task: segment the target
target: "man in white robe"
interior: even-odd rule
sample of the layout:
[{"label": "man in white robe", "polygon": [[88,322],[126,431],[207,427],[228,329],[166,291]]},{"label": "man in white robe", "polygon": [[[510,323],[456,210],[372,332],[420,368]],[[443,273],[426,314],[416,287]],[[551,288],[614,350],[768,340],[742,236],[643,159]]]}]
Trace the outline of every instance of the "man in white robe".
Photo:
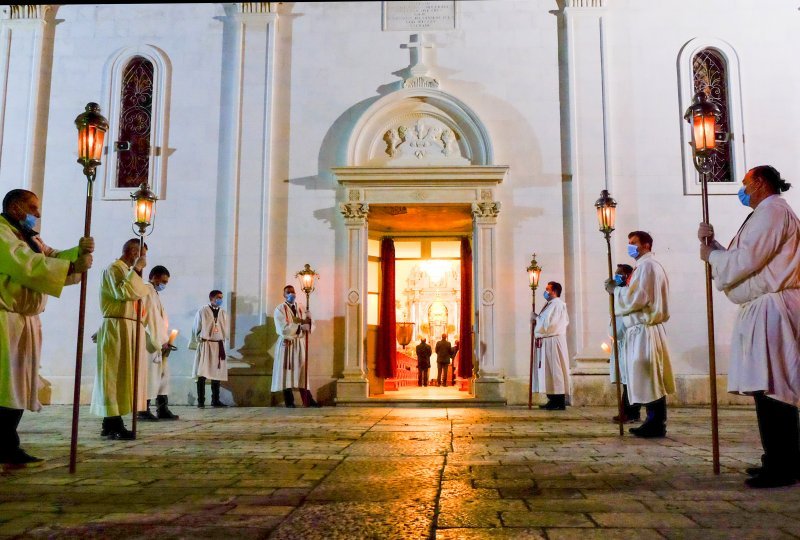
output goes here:
[{"label": "man in white robe", "polygon": [[539,407],[548,410],[566,410],[566,397],[570,394],[571,382],[569,364],[569,357],[566,338],[566,331],[569,321],[567,306],[561,298],[562,288],[561,284],[552,281],[547,284],[543,294],[546,302],[539,314],[533,314],[536,324],[534,331],[535,347],[533,392],[543,393],[547,394],[548,400],[546,404]]},{"label": "man in white robe", "polygon": [[[631,404],[628,395],[627,387],[628,383],[627,372],[627,366],[625,360],[625,334],[626,330],[623,317],[615,317],[617,326],[617,350],[619,354],[619,361],[620,381],[622,388],[623,412],[623,422],[636,422],[641,420],[641,404]],[[614,278],[617,285],[623,287],[628,285],[634,269],[629,264],[618,264]],[[610,380],[612,384],[616,384],[616,371],[614,349],[612,345],[610,359]],[[609,337],[613,340],[614,336],[613,329],[609,325]],[[615,423],[619,422],[619,416],[614,416],[612,420]]]},{"label": "man in white robe", "polygon": [[[168,395],[170,387],[170,374],[168,362],[169,353],[175,348],[170,345],[169,324],[168,316],[161,301],[160,294],[168,284],[170,277],[168,269],[160,265],[155,265],[149,273],[148,294],[144,299],[144,304],[146,331],[148,384],[146,389],[147,395],[147,409],[139,413],[139,418],[146,420],[177,420],[178,416],[173,414],[168,407]],[[152,413],[149,408],[152,401],[156,402],[156,415]]]},{"label": "man in white robe", "polygon": [[616,315],[622,318],[625,329],[625,359],[629,399],[631,403],[646,404],[647,418],[642,425],[629,430],[632,434],[642,437],[664,437],[666,433],[667,412],[666,395],[675,391],[664,323],[669,319],[668,298],[669,294],[667,274],[652,252],[653,239],[649,233],[642,231],[634,231],[628,234],[628,254],[636,260],[637,265],[627,286],[620,288],[613,279],[606,281],[606,290],[615,296]]},{"label": "man in white robe", "polygon": [[318,406],[307,386],[307,372],[308,366],[306,350],[306,338],[314,329],[313,322],[310,315],[296,300],[295,288],[291,285],[287,285],[283,290],[284,302],[278,305],[274,311],[274,322],[278,338],[275,348],[271,392],[277,392],[282,391],[286,407],[296,407],[293,392],[295,388],[300,392],[304,405]]},{"label": "man in white robe", "polygon": [[713,227],[701,224],[698,235],[701,240],[701,258],[710,264],[715,285],[739,308],[733,332],[728,380],[728,392],[754,396],[759,429],[763,448],[762,467],[751,467],[747,471],[752,477],[745,482],[748,486],[758,488],[790,485],[800,478],[800,432],[798,426],[798,405],[800,401],[800,220],[780,194],[791,187],[772,166],[758,166],[747,172],[739,195],[741,203],[753,209],[727,248],[715,241]]},{"label": "man in white robe", "polygon": [[220,399],[220,393],[221,381],[228,381],[227,355],[224,344],[229,337],[229,326],[227,312],[222,308],[223,300],[223,293],[218,290],[212,290],[209,294],[209,303],[198,310],[195,317],[190,344],[190,348],[196,349],[192,373],[197,385],[198,407],[205,408],[205,389],[206,379],[211,381],[212,400],[210,404],[214,407],[227,407]]},{"label": "man in white robe", "polygon": [[[145,331],[143,327],[144,316],[140,324],[138,358],[134,358],[135,352],[138,300],[143,299],[148,293],[147,285],[140,275],[146,264],[147,245],[140,250],[140,239],[134,238],[125,242],[121,256],[103,271],[100,288],[100,306],[103,319],[96,336],[97,348],[97,370],[92,394],[91,413],[103,417],[101,435],[113,440],[134,440],[134,434],[125,427],[122,417],[132,411],[135,362],[139,362],[138,388],[146,388],[147,380]],[[137,410],[145,406],[144,393],[139,391]]]},{"label": "man in white robe", "polygon": [[93,238],[81,238],[78,247],[60,253],[45,245],[33,228],[40,217],[40,205],[38,197],[28,190],[16,189],[7,193],[3,200],[0,222],[0,463],[14,465],[37,462],[42,460],[30,455],[21,448],[17,429],[25,409],[37,412],[42,408],[38,398],[39,369],[41,346],[41,324],[38,315],[44,311],[48,295],[59,297],[64,286],[79,282],[81,274],[92,265]]}]

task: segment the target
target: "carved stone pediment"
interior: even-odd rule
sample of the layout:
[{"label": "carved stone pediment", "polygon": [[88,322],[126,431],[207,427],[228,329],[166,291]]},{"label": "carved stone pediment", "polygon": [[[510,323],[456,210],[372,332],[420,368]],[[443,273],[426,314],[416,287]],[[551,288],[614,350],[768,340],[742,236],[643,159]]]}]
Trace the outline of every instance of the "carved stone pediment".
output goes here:
[{"label": "carved stone pediment", "polygon": [[385,145],[383,153],[375,157],[374,161],[386,166],[440,166],[444,165],[459,166],[469,165],[470,161],[463,156],[459,141],[461,137],[454,127],[448,125],[440,119],[431,116],[419,115],[410,115],[397,121],[383,133],[382,138]]}]

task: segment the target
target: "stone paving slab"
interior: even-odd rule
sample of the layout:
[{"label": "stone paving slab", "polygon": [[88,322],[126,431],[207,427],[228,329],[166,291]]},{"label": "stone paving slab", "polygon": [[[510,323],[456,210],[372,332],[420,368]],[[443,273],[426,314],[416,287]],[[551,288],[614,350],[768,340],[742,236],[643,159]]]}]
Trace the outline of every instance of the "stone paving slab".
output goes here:
[{"label": "stone paving slab", "polygon": [[53,538],[153,538],[398,539],[635,539],[800,538],[800,486],[754,491],[743,486],[744,468],[758,462],[760,454],[753,408],[735,407],[720,409],[721,476],[712,475],[708,410],[697,408],[671,408],[667,439],[647,440],[618,435],[611,408],[570,408],[562,413],[523,408],[414,408],[360,407],[309,409],[259,408],[199,409],[175,406],[179,422],[140,422],[138,441],[107,441],[99,436],[99,421],[82,408],[77,475],[67,473],[71,406],[49,406],[40,414],[25,413],[20,430],[25,449],[47,460],[36,467],[0,469],[0,537]]}]

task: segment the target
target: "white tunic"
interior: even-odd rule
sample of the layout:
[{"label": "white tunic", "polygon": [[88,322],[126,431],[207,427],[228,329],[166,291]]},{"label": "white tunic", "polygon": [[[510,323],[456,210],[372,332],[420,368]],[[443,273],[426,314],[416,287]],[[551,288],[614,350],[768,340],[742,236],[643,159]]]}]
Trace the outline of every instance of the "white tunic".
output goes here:
[{"label": "white tunic", "polygon": [[38,316],[45,310],[47,295],[60,296],[63,286],[75,282],[74,275],[67,276],[69,263],[77,258],[77,248],[59,253],[44,245],[36,236],[34,240],[43,252],[37,253],[29,247],[18,230],[0,215],[0,406],[15,409],[41,410],[41,405],[38,398],[39,368],[41,348],[41,324]]},{"label": "white tunic", "polygon": [[668,300],[668,279],[663,267],[657,262],[651,252],[640,256],[628,286],[624,287],[616,287],[614,291],[616,316],[623,316],[623,324],[626,328],[625,339],[625,347],[628,394],[631,403],[649,403],[675,391],[675,388],[664,324],[669,319]]},{"label": "white tunic", "polygon": [[[620,382],[624,385],[628,384],[626,356],[625,351],[625,336],[626,330],[623,317],[616,317],[617,335],[618,342],[617,345],[617,350],[619,354],[619,360]],[[610,356],[610,379],[611,383],[616,383],[616,377],[615,354],[613,343],[614,334],[610,322],[609,327],[609,336],[612,341]]]},{"label": "white tunic", "polygon": [[728,392],[744,394],[761,391],[780,401],[800,406],[800,354],[797,347],[800,342],[800,221],[786,201],[777,194],[761,201],[726,250],[713,251],[709,258],[715,283],[739,309],[732,337],[728,387]]},{"label": "white tunic", "polygon": [[225,355],[225,348],[229,334],[228,317],[226,311],[220,307],[216,321],[210,304],[198,309],[194,322],[190,347],[196,349],[192,373],[192,378],[204,377],[209,380],[228,381],[227,361],[221,358],[220,353],[221,346]]},{"label": "white tunic", "polygon": [[[136,338],[137,301],[147,295],[147,285],[134,269],[121,260],[117,260],[103,271],[100,290],[100,306],[103,318],[97,337],[97,369],[90,411],[96,415],[106,417],[126,415],[132,410],[133,400],[134,359]],[[147,384],[145,331],[143,325],[139,333],[139,353],[138,388],[144,390]],[[144,392],[139,391],[136,409],[141,410],[145,407]]]},{"label": "white tunic", "polygon": [[548,394],[562,394],[569,395],[571,386],[569,363],[569,357],[566,338],[566,331],[569,321],[566,303],[557,297],[549,301],[542,309],[537,319],[534,333],[535,341],[535,361],[533,391]]},{"label": "white tunic", "polygon": [[169,342],[169,324],[167,315],[158,293],[152,283],[147,283],[148,293],[144,300],[147,358],[146,366],[148,372],[147,399],[153,400],[159,395],[167,395],[169,391],[169,372],[167,363],[168,357],[162,357],[162,347]]},{"label": "white tunic", "polygon": [[[275,392],[291,388],[306,388],[306,371],[307,367],[306,348],[306,342],[307,332],[300,329],[301,321],[306,318],[307,313],[298,302],[294,304],[298,313],[294,315],[289,304],[285,302],[276,307],[274,311],[274,321],[278,339],[275,348],[271,391]],[[312,321],[311,332],[315,327]]]}]

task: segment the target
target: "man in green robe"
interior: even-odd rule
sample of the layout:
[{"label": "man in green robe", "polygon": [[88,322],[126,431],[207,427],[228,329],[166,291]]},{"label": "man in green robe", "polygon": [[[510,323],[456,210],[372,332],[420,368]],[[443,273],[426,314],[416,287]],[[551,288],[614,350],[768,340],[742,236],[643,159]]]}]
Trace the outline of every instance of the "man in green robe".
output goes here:
[{"label": "man in green robe", "polygon": [[[114,440],[131,440],[135,438],[134,434],[125,428],[122,416],[132,412],[133,382],[135,361],[139,362],[139,389],[147,389],[147,371],[145,360],[147,355],[145,339],[144,317],[142,317],[139,335],[139,358],[134,359],[135,350],[138,301],[148,295],[149,287],[140,275],[146,264],[146,243],[140,253],[140,239],[134,238],[125,242],[121,256],[103,271],[100,289],[100,306],[103,319],[96,337],[97,347],[97,369],[92,397],[91,412],[104,418],[100,434]],[[146,391],[142,391],[136,409],[143,410],[146,406]]]},{"label": "man in green robe", "polygon": [[81,238],[78,247],[59,253],[43,243],[34,228],[40,216],[40,201],[34,193],[21,189],[13,189],[4,196],[0,218],[0,463],[18,465],[40,461],[20,448],[20,441],[17,431],[24,409],[38,411],[42,408],[38,398],[39,369],[41,348],[41,324],[38,315],[44,311],[48,295],[59,297],[64,286],[79,282],[81,273],[91,267],[94,242],[92,238]]}]

